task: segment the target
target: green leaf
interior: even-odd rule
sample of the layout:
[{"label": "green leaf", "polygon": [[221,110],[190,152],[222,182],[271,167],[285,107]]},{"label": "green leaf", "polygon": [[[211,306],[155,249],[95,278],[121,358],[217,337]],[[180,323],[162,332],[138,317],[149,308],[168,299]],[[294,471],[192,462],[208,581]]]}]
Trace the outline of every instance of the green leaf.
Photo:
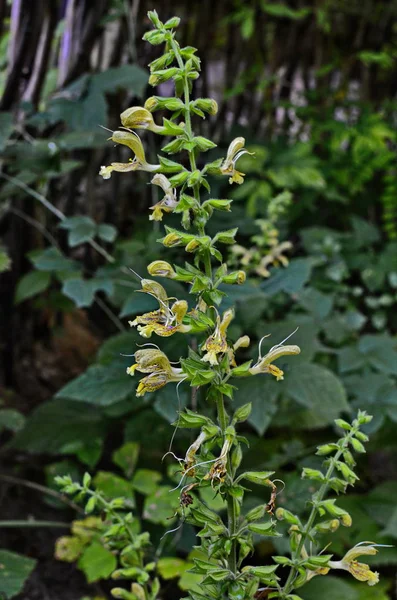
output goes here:
[{"label": "green leaf", "polygon": [[75,216],[66,219],[61,222],[59,226],[61,228],[69,231],[68,238],[69,247],[74,247],[78,245],[92,240],[96,233],[97,227],[96,223],[88,216]]},{"label": "green leaf", "polygon": [[134,442],[127,442],[113,453],[112,456],[113,463],[120,467],[124,473],[127,478],[131,477],[135,469],[137,462],[139,454],[140,447],[138,443]]},{"label": "green leaf", "polygon": [[324,426],[330,424],[344,411],[348,412],[350,411],[346,396],[346,392],[340,380],[329,370],[317,364],[300,364],[299,367],[293,367],[285,378],[285,386],[283,392],[308,410],[302,418],[301,425],[314,428]]},{"label": "green leaf", "polygon": [[110,472],[104,471],[100,471],[95,475],[94,482],[95,488],[99,491],[103,493],[108,500],[121,497],[125,500],[127,506],[132,508],[135,504],[131,482]]},{"label": "green leaf", "polygon": [[11,598],[21,592],[25,582],[35,567],[37,561],[22,555],[12,552],[4,550],[0,550],[0,594],[4,594],[5,598]]},{"label": "green leaf", "polygon": [[259,286],[267,296],[271,296],[281,291],[291,294],[300,293],[307,281],[309,280],[313,266],[313,258],[299,258],[291,261],[288,267],[282,269],[280,268],[267,280]]},{"label": "green leaf", "polygon": [[161,473],[157,471],[152,470],[148,469],[138,469],[136,472],[132,481],[132,485],[135,490],[144,495],[154,494],[162,477]]},{"label": "green leaf", "polygon": [[150,312],[158,308],[158,303],[155,298],[147,294],[133,292],[127,299],[123,305],[119,314],[120,318],[128,316],[133,316],[139,314],[143,314],[147,312]]},{"label": "green leaf", "polygon": [[11,445],[16,448],[34,453],[56,453],[67,444],[85,439],[101,437],[104,430],[104,425],[100,414],[97,409],[86,404],[78,404],[71,402],[60,400],[47,402],[38,406],[28,418],[24,427],[13,439]]},{"label": "green leaf", "polygon": [[28,254],[29,258],[36,269],[43,271],[74,271],[79,269],[79,264],[76,262],[66,258],[56,247],[50,247],[42,251],[35,251]]},{"label": "green leaf", "polygon": [[[323,600],[344,600],[359,600],[359,593],[349,584],[341,579],[331,575],[327,575],[324,586],[324,581],[322,577],[315,578],[305,585],[301,593],[303,600],[317,600],[320,598]],[[372,598],[373,591],[371,591],[371,596]]]},{"label": "green leaf", "polygon": [[5,148],[8,140],[12,133],[14,128],[13,121],[13,112],[5,112],[1,111],[0,114],[0,152],[2,152]]},{"label": "green leaf", "polygon": [[271,376],[265,375],[235,380],[234,381],[238,389],[234,392],[234,401],[237,406],[243,406],[248,398],[252,399],[252,410],[248,418],[248,422],[257,432],[261,437],[270,424],[273,417],[277,410],[276,402],[279,395],[283,391],[279,383],[275,382]]},{"label": "green leaf", "polygon": [[48,288],[51,278],[51,273],[44,271],[32,271],[21,278],[18,283],[15,295],[15,303],[17,304],[42,292]]},{"label": "green leaf", "polygon": [[160,524],[168,527],[172,522],[175,512],[175,507],[178,506],[179,500],[179,494],[177,489],[171,492],[171,488],[167,486],[159,486],[156,492],[146,497],[144,505],[143,518],[153,523]]},{"label": "green leaf", "polygon": [[179,577],[189,568],[190,568],[191,564],[184,560],[179,558],[173,557],[165,557],[159,559],[157,563],[157,568],[160,575],[163,579],[167,580]]},{"label": "green leaf", "polygon": [[2,429],[7,429],[14,432],[20,431],[24,426],[26,420],[25,416],[18,411],[13,409],[0,409],[0,433]]},{"label": "green leaf", "polygon": [[308,7],[302,8],[295,10],[284,4],[276,3],[270,3],[266,0],[262,0],[261,3],[262,10],[272,16],[282,18],[287,18],[293,20],[300,20],[307,16],[312,10]]},{"label": "green leaf", "polygon": [[105,71],[92,75],[90,84],[92,87],[94,92],[107,92],[114,93],[119,89],[129,89],[134,92],[134,96],[141,97],[144,91],[148,81],[147,71],[136,65],[125,64],[119,67],[110,68]]},{"label": "green leaf", "polygon": [[66,385],[56,394],[56,398],[64,398],[81,402],[85,402],[99,406],[107,406],[123,400],[132,394],[134,387],[131,378],[126,375],[118,366],[93,365],[87,369],[87,371]]},{"label": "green leaf", "polygon": [[113,283],[110,279],[93,277],[95,278],[89,279],[90,280],[73,277],[65,280],[62,287],[62,292],[68,297],[75,302],[76,306],[80,308],[91,306],[95,299],[95,295],[98,291],[102,291],[109,295],[113,294]]},{"label": "green leaf", "polygon": [[100,224],[98,227],[97,232],[98,236],[104,241],[112,243],[116,239],[117,235],[117,228],[110,224]]},{"label": "green leaf", "polygon": [[117,559],[111,552],[103,547],[100,543],[95,541],[87,547],[83,554],[78,562],[78,567],[85,573],[88,583],[92,583],[102,579],[107,579],[117,567]]},{"label": "green leaf", "polygon": [[12,262],[8,254],[5,250],[0,247],[0,273],[2,273],[11,269],[11,266]]}]

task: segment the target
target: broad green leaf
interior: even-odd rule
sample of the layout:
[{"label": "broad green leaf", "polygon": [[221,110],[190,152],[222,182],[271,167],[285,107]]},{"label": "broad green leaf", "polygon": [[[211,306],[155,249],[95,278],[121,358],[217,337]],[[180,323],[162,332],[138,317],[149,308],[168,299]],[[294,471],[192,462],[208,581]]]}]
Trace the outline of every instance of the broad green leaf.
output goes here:
[{"label": "broad green leaf", "polygon": [[287,268],[278,269],[271,277],[260,285],[261,290],[268,296],[272,296],[281,291],[283,291],[289,294],[294,294],[300,292],[309,279],[310,277],[313,266],[313,260],[310,258],[298,258],[291,261]]},{"label": "broad green leaf", "polygon": [[119,314],[120,318],[128,316],[134,316],[138,314],[146,313],[158,309],[158,303],[155,298],[146,294],[137,292],[133,292],[127,299],[123,305]]},{"label": "broad green leaf", "polygon": [[50,247],[42,251],[32,251],[28,256],[35,268],[42,271],[74,271],[79,269],[79,265],[74,261],[67,258],[55,247]]},{"label": "broad green leaf", "polygon": [[132,486],[135,490],[144,495],[154,494],[162,477],[161,473],[157,471],[152,470],[148,469],[138,469],[135,474],[132,481]]},{"label": "broad green leaf", "polygon": [[178,490],[170,491],[171,488],[164,486],[160,486],[154,493],[146,497],[145,500],[143,514],[143,518],[153,523],[160,524],[168,527],[172,524],[175,513],[175,510],[178,505],[179,499],[179,495]]},{"label": "broad green leaf", "polygon": [[70,247],[74,247],[78,245],[92,240],[96,233],[97,227],[96,223],[88,216],[73,216],[75,217],[70,217],[62,221],[59,226],[60,228],[68,230],[68,242]]},{"label": "broad green leaf", "polygon": [[258,375],[258,376],[233,380],[238,388],[235,392],[234,399],[236,406],[245,404],[248,397],[252,403],[252,410],[247,422],[257,431],[260,436],[265,432],[277,410],[276,400],[283,390],[279,382],[275,382],[271,375]]},{"label": "broad green leaf", "polygon": [[131,482],[111,472],[103,471],[98,471],[95,476],[93,481],[97,490],[101,492],[110,500],[116,498],[123,497],[128,504],[128,507],[134,507],[134,497]]},{"label": "broad green leaf", "polygon": [[117,236],[117,228],[112,225],[103,223],[98,226],[97,233],[99,237],[103,240],[107,242],[114,242]]},{"label": "broad green leaf", "polygon": [[102,279],[96,278],[88,279],[74,278],[75,277],[65,280],[62,287],[62,292],[68,297],[75,302],[76,306],[80,308],[91,306],[94,301],[96,292],[103,291],[109,295],[112,293],[113,285],[110,279]]},{"label": "broad green leaf", "polygon": [[21,592],[25,582],[35,567],[37,561],[19,554],[5,550],[0,550],[0,594],[4,595],[5,598],[11,598]]},{"label": "broad green leaf", "polygon": [[127,478],[131,478],[136,466],[139,454],[140,448],[139,444],[135,442],[127,442],[113,453],[112,456],[113,463],[120,467],[124,473]]},{"label": "broad green leaf", "polygon": [[11,269],[11,265],[12,263],[11,259],[8,254],[7,251],[0,247],[0,273],[2,273]]},{"label": "broad green leaf", "polygon": [[141,97],[147,84],[148,78],[147,71],[136,65],[127,64],[117,67],[113,67],[92,76],[90,84],[95,92],[105,92],[114,93],[119,89],[129,89],[134,92],[134,96]]},{"label": "broad green leaf", "polygon": [[17,433],[12,442],[13,447],[33,453],[56,453],[67,444],[89,438],[101,437],[104,431],[104,424],[101,416],[97,409],[87,404],[79,404],[62,400],[53,400],[39,405],[29,416],[23,429]]},{"label": "broad green leaf", "polygon": [[2,429],[7,429],[14,432],[20,431],[24,426],[26,419],[24,415],[18,411],[14,409],[0,409],[0,433]]},{"label": "broad green leaf", "polygon": [[285,385],[283,392],[308,410],[302,417],[301,426],[314,427],[312,428],[321,427],[330,424],[339,416],[341,412],[349,412],[349,407],[346,397],[346,392],[340,380],[329,370],[319,365],[313,364],[303,364],[292,368],[285,379]]},{"label": "broad green leaf", "polygon": [[129,376],[128,376],[117,366],[92,365],[87,371],[63,387],[56,395],[57,398],[68,398],[66,399],[102,406],[110,405],[125,399],[133,393],[134,389],[134,384]]},{"label": "broad green leaf", "polygon": [[95,541],[88,546],[81,557],[78,562],[78,567],[85,573],[88,583],[92,583],[102,579],[108,579],[117,566],[117,560],[113,553],[106,549],[98,542]]},{"label": "broad green leaf", "polygon": [[359,600],[359,595],[355,588],[343,579],[331,575],[327,575],[326,578],[320,577],[315,577],[301,589],[299,595],[305,600],[327,600]]},{"label": "broad green leaf", "polygon": [[291,8],[285,4],[268,2],[267,0],[261,0],[261,4],[262,10],[272,16],[281,18],[285,18],[293,20],[300,20],[307,16],[311,12],[311,8],[307,7],[296,10]]},{"label": "broad green leaf", "polygon": [[165,557],[158,560],[157,564],[157,568],[160,575],[163,579],[167,580],[179,577],[189,568],[190,568],[191,564],[184,560],[179,558],[173,557]]},{"label": "broad green leaf", "polygon": [[51,273],[44,271],[33,271],[23,276],[19,281],[16,290],[15,297],[15,301],[17,304],[42,292],[48,288],[51,278]]}]

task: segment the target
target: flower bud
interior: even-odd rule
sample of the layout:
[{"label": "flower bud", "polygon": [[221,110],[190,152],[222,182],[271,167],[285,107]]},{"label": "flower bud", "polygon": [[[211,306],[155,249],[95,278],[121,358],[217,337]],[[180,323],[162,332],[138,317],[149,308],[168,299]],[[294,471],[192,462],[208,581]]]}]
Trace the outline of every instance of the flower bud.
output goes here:
[{"label": "flower bud", "polygon": [[122,588],[114,588],[111,590],[111,594],[114,598],[118,599],[129,600],[135,600],[135,595]]},{"label": "flower bud", "polygon": [[164,277],[171,278],[171,279],[175,278],[176,274],[172,266],[168,262],[160,260],[156,260],[149,264],[147,268],[148,272],[151,276]]},{"label": "flower bud", "polygon": [[164,23],[164,28],[167,29],[172,29],[178,27],[178,26],[180,22],[180,18],[175,16],[171,18]]},{"label": "flower bud", "polygon": [[200,243],[196,240],[198,239],[193,239],[185,246],[185,250],[188,252],[194,252],[200,247]]},{"label": "flower bud", "polygon": [[216,115],[218,111],[218,105],[216,101],[212,99],[208,98],[200,98],[195,101],[195,106],[211,115]]},{"label": "flower bud", "polygon": [[235,272],[230,273],[222,278],[223,283],[231,284],[235,284],[239,285],[243,284],[246,280],[246,274],[244,271],[240,270]]},{"label": "flower bud", "polygon": [[181,238],[178,234],[174,233],[168,233],[164,238],[162,242],[165,247],[172,247],[176,246],[181,243]]},{"label": "flower bud", "polygon": [[137,128],[150,129],[154,124],[153,117],[147,109],[142,107],[134,106],[127,109],[121,113],[120,118],[122,125],[127,128]]},{"label": "flower bud", "polygon": [[320,533],[327,533],[331,532],[332,533],[336,531],[339,527],[340,523],[338,519],[332,519],[332,520],[321,522],[316,525],[315,529]]},{"label": "flower bud", "polygon": [[167,81],[179,73],[179,69],[175,67],[156,71],[151,74],[148,81],[149,85],[155,86],[163,82]]}]

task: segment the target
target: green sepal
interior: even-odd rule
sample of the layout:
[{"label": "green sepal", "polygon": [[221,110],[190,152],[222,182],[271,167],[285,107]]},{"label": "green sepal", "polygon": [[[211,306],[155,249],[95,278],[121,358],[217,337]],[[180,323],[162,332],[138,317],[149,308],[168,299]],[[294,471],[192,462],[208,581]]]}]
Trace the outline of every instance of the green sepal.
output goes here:
[{"label": "green sepal", "polygon": [[[174,210],[175,214],[181,212],[185,210],[189,210],[197,208],[198,204],[197,200],[193,197],[183,193],[180,196],[179,202],[178,203]],[[186,182],[189,177],[189,172],[187,172]]]},{"label": "green sepal", "polygon": [[247,471],[239,476],[235,482],[245,479],[255,484],[259,485],[263,485],[272,487],[269,481],[270,477],[276,473],[273,471]]},{"label": "green sepal", "polygon": [[305,478],[309,479],[323,483],[325,480],[325,475],[320,471],[316,469],[308,468],[304,467],[302,471],[301,477],[304,479]]},{"label": "green sepal", "polygon": [[169,173],[177,173],[182,171],[186,169],[180,164],[165,157],[159,155],[158,158],[160,163],[161,169],[162,172]]},{"label": "green sepal", "polygon": [[247,572],[259,578],[259,580],[267,585],[274,585],[279,578],[274,574],[279,565],[269,565],[267,566],[259,566],[257,567],[247,566],[242,569],[243,573]]},{"label": "green sepal", "polygon": [[203,170],[203,172],[211,174],[219,174],[219,170],[223,162],[223,161],[222,157],[210,163],[206,164]]},{"label": "green sepal", "polygon": [[202,205],[202,206],[205,210],[207,207],[210,207],[217,210],[230,212],[231,208],[230,207],[232,200],[231,200],[210,199],[205,201]]},{"label": "green sepal", "polygon": [[248,525],[248,529],[253,533],[260,534],[258,535],[277,537],[282,537],[282,535],[275,531],[275,524],[271,521],[265,523],[253,523]]},{"label": "green sepal", "polygon": [[179,137],[166,144],[163,148],[162,146],[162,151],[168,154],[175,154],[181,151],[184,147],[185,142],[184,138]]},{"label": "green sepal", "polygon": [[187,408],[183,412],[179,412],[179,416],[177,420],[172,425],[177,426],[180,428],[200,428],[205,425],[213,423],[209,418],[194,412]]},{"label": "green sepal", "polygon": [[215,244],[217,242],[225,244],[234,244],[235,242],[235,235],[237,234],[238,228],[234,228],[232,229],[218,232],[213,239],[213,243]]},{"label": "green sepal", "polygon": [[249,371],[250,368],[252,364],[252,360],[251,360],[231,369],[231,372],[232,376],[237,377],[242,377],[251,375]]}]

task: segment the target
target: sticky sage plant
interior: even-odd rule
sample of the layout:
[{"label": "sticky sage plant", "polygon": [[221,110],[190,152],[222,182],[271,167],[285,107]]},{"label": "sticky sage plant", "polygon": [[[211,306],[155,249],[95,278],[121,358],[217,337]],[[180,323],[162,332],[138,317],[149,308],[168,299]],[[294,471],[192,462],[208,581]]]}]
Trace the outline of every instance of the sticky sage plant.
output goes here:
[{"label": "sticky sage plant", "polygon": [[[156,310],[136,317],[131,323],[145,339],[185,334],[198,341],[185,358],[181,356],[178,367],[151,341],[135,352],[134,362],[127,370],[128,375],[144,374],[137,386],[137,397],[155,391],[166,385],[189,385],[193,388],[203,388],[206,401],[215,408],[215,419],[188,409],[179,412],[176,427],[197,429],[199,433],[180,459],[180,504],[177,510],[181,520],[197,527],[204,559],[195,558],[193,572],[202,576],[199,588],[188,592],[193,600],[229,598],[236,600],[250,599],[259,594],[264,597],[298,600],[295,590],[315,576],[325,575],[332,569],[343,569],[372,586],[379,578],[367,565],[356,562],[357,555],[377,553],[376,544],[364,542],[351,549],[341,561],[332,560],[334,556],[322,553],[321,536],[351,524],[351,517],[328,496],[330,491],[343,492],[356,481],[352,451],[363,452],[367,436],[359,429],[372,418],[361,411],[351,425],[339,419],[336,423],[346,432],[338,442],[319,447],[318,454],[325,456],[324,471],[306,468],[302,475],[319,485],[312,497],[310,513],[306,521],[284,508],[276,507],[277,484],[272,471],[241,471],[243,437],[235,429],[250,415],[251,403],[241,406],[231,414],[227,413],[226,399],[230,405],[238,378],[266,375],[283,381],[284,373],[275,363],[280,357],[300,354],[300,347],[281,341],[263,354],[261,341],[256,359],[239,364],[237,356],[239,348],[246,348],[251,343],[247,335],[233,341],[227,333],[234,316],[233,309],[222,310],[225,284],[243,285],[246,276],[243,270],[229,272],[221,251],[223,245],[234,244],[237,229],[219,231],[212,237],[206,233],[207,224],[214,211],[230,211],[232,200],[211,198],[208,175],[227,177],[230,184],[243,182],[244,173],[237,171],[237,162],[246,151],[244,138],[238,137],[232,141],[224,158],[204,163],[198,155],[215,147],[212,141],[194,133],[192,126],[193,117],[217,114],[217,103],[209,98],[191,99],[192,83],[199,77],[200,61],[193,47],[181,48],[174,34],[180,20],[176,16],[163,24],[154,10],[147,14],[155,29],[145,34],[144,39],[154,45],[165,44],[164,53],[151,63],[150,85],[155,86],[173,80],[175,88],[174,97],[153,96],[147,99],[143,107],[130,107],[121,114],[121,129],[112,133],[112,141],[126,146],[134,153],[130,161],[101,167],[100,173],[106,180],[115,172],[146,171],[152,174],[151,184],[161,188],[164,195],[151,209],[150,220],[161,221],[168,212],[181,215],[181,229],[165,225],[165,235],[159,240],[166,248],[181,247],[193,259],[182,267],[174,266],[163,260],[156,260],[147,267],[150,278],[141,279],[141,292],[154,297],[159,304]],[[251,566],[248,559],[254,550],[254,536],[279,537],[278,520],[287,522],[291,556],[273,556],[273,564]],[[163,154],[154,165],[147,161],[143,144],[136,130],[142,129],[171,138],[162,148]],[[152,277],[172,279],[189,285],[192,302],[168,297],[166,289]],[[244,496],[249,483],[268,487],[264,503],[244,513]],[[225,516],[210,509],[200,498],[197,490],[209,486],[225,500]],[[145,600],[157,594],[157,583],[152,594],[145,588],[139,593],[133,588],[122,597],[119,587],[112,592],[114,596]],[[158,125],[152,115],[161,109],[172,113]],[[123,571],[126,578],[146,572],[142,562],[136,571]],[[184,152],[180,163],[167,157]],[[68,480],[63,488],[73,493]]]}]

